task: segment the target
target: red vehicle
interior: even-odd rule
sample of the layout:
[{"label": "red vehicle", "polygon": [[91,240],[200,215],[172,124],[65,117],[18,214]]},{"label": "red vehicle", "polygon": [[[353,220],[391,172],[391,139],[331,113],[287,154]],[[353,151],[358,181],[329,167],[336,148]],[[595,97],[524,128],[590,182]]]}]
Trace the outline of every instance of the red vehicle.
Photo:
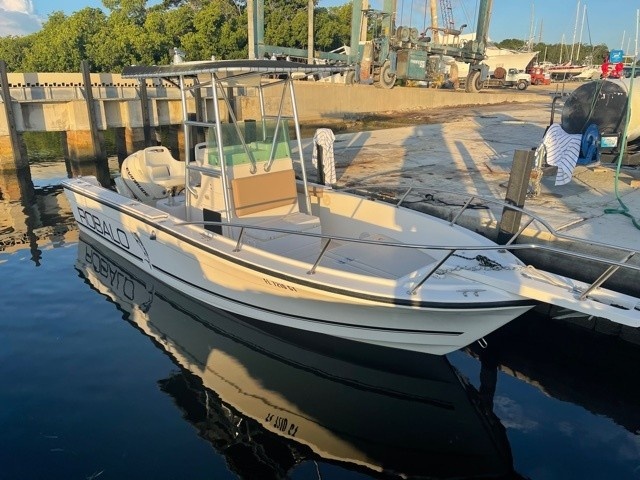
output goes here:
[{"label": "red vehicle", "polygon": [[531,76],[531,83],[534,85],[549,85],[551,82],[550,74],[541,67],[532,67],[528,72]]}]

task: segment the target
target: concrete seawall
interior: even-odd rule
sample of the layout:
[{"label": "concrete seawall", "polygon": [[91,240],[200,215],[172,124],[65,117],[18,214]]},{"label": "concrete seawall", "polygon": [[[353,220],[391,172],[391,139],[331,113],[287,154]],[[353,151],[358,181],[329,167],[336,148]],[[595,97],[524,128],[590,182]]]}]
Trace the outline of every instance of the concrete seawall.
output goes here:
[{"label": "concrete seawall", "polygon": [[[123,147],[129,154],[144,146],[142,129],[181,124],[182,114],[178,88],[171,84],[149,80],[143,84],[116,74],[88,74],[91,89],[85,88],[82,74],[32,73],[7,73],[7,82],[11,105],[2,104],[8,115],[0,115],[0,170],[10,170],[27,165],[26,158],[16,158],[16,139],[11,136],[12,131],[19,136],[25,132],[65,132],[66,152],[76,161],[91,161],[99,149],[94,144],[95,132],[123,128]],[[534,102],[540,100],[540,93],[520,92],[514,89],[488,90],[474,94],[458,91],[410,87],[397,87],[390,90],[376,88],[370,85],[349,85],[334,83],[299,81],[296,86],[296,101],[301,121],[338,120],[351,119],[362,114],[419,109],[438,109],[466,105],[485,105],[515,102]],[[232,100],[238,119],[256,118],[260,107],[258,97],[254,89],[247,89],[242,96],[237,96]],[[194,113],[199,109],[204,112],[213,111],[212,91],[203,88],[201,105],[197,106],[194,98],[189,101],[189,112]],[[266,109],[279,102],[280,88],[266,89]],[[226,105],[222,101],[219,106],[223,115],[226,115]],[[18,157],[27,155],[19,151]]]}]

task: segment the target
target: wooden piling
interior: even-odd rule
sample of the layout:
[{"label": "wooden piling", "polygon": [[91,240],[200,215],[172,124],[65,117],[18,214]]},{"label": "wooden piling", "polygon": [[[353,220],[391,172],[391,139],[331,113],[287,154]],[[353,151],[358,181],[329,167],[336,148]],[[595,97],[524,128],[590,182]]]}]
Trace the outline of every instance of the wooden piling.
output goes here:
[{"label": "wooden piling", "polygon": [[93,93],[88,61],[84,59],[81,63],[81,67],[83,79],[88,116],[90,130],[91,140],[93,144],[94,158],[99,161],[103,161],[106,160],[106,154],[102,139],[98,131],[97,118],[94,103]]},{"label": "wooden piling", "polygon": [[28,168],[28,158],[26,148],[21,135],[17,131],[10,90],[7,73],[6,61],[0,59],[0,93],[2,98],[8,131],[8,136],[0,135],[0,171],[7,171],[20,170]]},{"label": "wooden piling", "polygon": [[150,115],[148,101],[147,88],[146,83],[146,79],[139,79],[141,111],[143,125],[144,143],[145,147],[156,146],[155,138],[153,138],[151,126],[150,121]]},{"label": "wooden piling", "polygon": [[[524,207],[531,173],[535,158],[535,152],[531,150],[515,150],[514,156],[506,193],[505,201],[509,204],[520,208]],[[500,222],[497,243],[502,245],[506,244],[513,235],[517,233],[520,228],[522,213],[506,207],[503,210]]]}]

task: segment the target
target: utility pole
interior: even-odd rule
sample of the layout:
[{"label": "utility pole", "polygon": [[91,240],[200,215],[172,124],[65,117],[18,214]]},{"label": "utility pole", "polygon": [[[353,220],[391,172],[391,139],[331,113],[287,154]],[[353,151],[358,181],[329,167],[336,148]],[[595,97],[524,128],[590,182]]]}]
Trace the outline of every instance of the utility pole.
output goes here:
[{"label": "utility pole", "polygon": [[314,60],[314,0],[308,0],[308,60],[307,58],[309,64],[312,64]]},{"label": "utility pole", "polygon": [[438,21],[437,9],[437,5],[436,0],[430,0],[430,10],[431,18],[432,36],[433,34],[432,40],[435,44],[439,44]]},{"label": "utility pole", "polygon": [[255,59],[255,34],[254,11],[254,4],[252,1],[248,1],[246,6],[247,10],[248,28],[248,59]]}]

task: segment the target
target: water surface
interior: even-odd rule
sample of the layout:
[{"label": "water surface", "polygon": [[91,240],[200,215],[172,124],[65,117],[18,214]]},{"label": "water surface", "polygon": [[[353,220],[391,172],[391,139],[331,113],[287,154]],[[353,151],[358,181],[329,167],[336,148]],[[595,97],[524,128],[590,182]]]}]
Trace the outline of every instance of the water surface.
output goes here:
[{"label": "water surface", "polygon": [[0,479],[141,478],[248,478],[434,478],[631,479],[640,477],[640,392],[636,380],[640,348],[613,337],[595,333],[535,314],[520,318],[488,337],[489,349],[473,347],[442,357],[392,351],[267,328],[254,321],[211,310],[155,281],[119,258],[77,234],[58,183],[64,173],[34,173],[28,195],[2,195],[0,270],[6,287],[0,290],[0,379]]}]

